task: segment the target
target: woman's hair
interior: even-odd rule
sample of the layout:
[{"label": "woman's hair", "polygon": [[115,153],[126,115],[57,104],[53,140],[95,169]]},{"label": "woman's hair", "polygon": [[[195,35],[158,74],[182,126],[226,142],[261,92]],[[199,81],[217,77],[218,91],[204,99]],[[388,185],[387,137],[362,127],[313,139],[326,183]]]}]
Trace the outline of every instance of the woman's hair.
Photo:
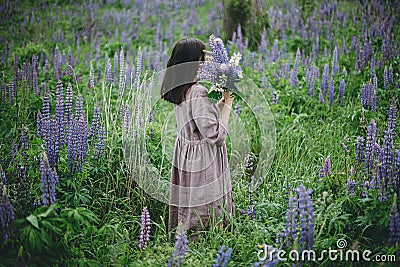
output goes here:
[{"label": "woman's hair", "polygon": [[200,65],[192,63],[190,64],[182,64],[180,63],[193,62],[198,62],[200,57],[200,61],[204,61],[204,53],[205,45],[201,40],[194,38],[183,38],[176,43],[172,51],[172,53],[167,65],[167,69],[164,76],[161,88],[161,98],[167,101],[178,105],[184,101],[186,93],[193,84],[196,83],[195,79],[199,66]]}]

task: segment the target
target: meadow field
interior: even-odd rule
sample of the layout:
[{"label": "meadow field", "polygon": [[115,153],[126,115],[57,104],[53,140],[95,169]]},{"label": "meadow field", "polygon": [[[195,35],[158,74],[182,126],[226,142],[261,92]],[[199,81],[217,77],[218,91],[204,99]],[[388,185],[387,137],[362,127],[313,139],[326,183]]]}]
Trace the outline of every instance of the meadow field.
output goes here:
[{"label": "meadow field", "polygon": [[[400,259],[400,126],[399,120],[400,94],[400,2],[385,0],[360,1],[226,0],[57,0],[19,1],[3,0],[0,9],[0,73],[1,77],[0,124],[0,266],[397,266]],[[184,37],[197,37],[207,44],[211,34],[221,38],[229,54],[240,53],[244,79],[237,84],[241,92],[234,100],[227,143],[237,217],[231,218],[233,230],[212,226],[202,231],[197,243],[189,242],[184,231],[177,240],[169,240],[167,232],[169,187],[172,153],[177,132],[173,105],[160,99],[160,81],[175,42]],[[236,25],[229,33],[224,25],[236,18],[227,11],[227,5],[236,8],[247,5],[251,10],[239,9],[238,14],[249,14],[245,25]],[[216,102],[222,94],[210,91],[209,99]]]}]

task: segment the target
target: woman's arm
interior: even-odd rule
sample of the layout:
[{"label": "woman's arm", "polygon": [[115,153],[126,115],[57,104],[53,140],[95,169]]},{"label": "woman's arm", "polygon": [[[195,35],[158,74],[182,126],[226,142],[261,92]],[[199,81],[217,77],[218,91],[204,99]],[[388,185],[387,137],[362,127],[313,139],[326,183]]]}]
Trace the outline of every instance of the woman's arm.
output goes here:
[{"label": "woman's arm", "polygon": [[227,126],[228,124],[233,101],[233,97],[231,96],[230,92],[223,92],[224,101],[222,103],[223,107],[221,110],[221,121],[223,121]]},{"label": "woman's arm", "polygon": [[220,110],[222,110],[224,106],[225,99],[223,98],[221,98],[218,102],[217,104]]}]

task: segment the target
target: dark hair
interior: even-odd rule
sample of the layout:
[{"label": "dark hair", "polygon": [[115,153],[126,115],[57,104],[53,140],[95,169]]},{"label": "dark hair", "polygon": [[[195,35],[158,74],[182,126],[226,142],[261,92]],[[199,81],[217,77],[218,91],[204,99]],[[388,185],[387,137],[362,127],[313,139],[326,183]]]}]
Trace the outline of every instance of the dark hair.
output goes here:
[{"label": "dark hair", "polygon": [[167,64],[167,69],[164,76],[161,88],[161,98],[167,101],[178,105],[183,102],[186,94],[190,87],[196,82],[195,79],[199,66],[196,64],[181,64],[183,63],[200,61],[204,61],[204,53],[205,45],[201,40],[194,38],[183,38],[176,43],[172,51],[171,56]]}]

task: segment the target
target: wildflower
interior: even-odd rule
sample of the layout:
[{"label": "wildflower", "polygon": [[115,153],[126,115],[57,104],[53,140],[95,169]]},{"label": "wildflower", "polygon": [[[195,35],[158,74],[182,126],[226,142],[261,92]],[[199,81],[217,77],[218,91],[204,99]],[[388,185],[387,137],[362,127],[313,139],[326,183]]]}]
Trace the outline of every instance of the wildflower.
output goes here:
[{"label": "wildflower", "polygon": [[303,186],[305,185],[301,185],[295,189],[298,193],[298,201],[300,220],[300,226],[301,230],[300,235],[300,250],[309,249],[313,249],[314,235],[314,215],[313,204],[310,196],[312,192],[312,189],[307,189]]},{"label": "wildflower", "polygon": [[56,202],[56,189],[55,187],[58,180],[58,177],[56,172],[50,167],[49,162],[46,155],[42,154],[40,158],[40,167],[41,177],[42,193],[42,197],[43,205],[46,206],[53,204]]},{"label": "wildflower", "polygon": [[7,195],[6,188],[4,184],[0,189],[1,189],[0,210],[0,233],[2,234],[1,238],[7,239],[9,236],[9,232],[8,234],[7,229],[10,224],[14,219],[14,211],[11,203]]},{"label": "wildflower", "polygon": [[150,215],[148,209],[147,211],[147,207],[144,207],[141,216],[141,223],[139,239],[139,245],[138,245],[140,249],[143,249],[147,247],[148,243],[150,240],[150,229],[151,231],[150,222]]},{"label": "wildflower", "polygon": [[187,250],[189,242],[187,235],[186,235],[184,227],[182,222],[181,221],[178,225],[175,240],[175,250],[172,255],[173,256],[169,259],[167,267],[171,267],[175,265],[177,266],[181,266],[185,253]]},{"label": "wildflower", "polygon": [[366,173],[368,177],[372,177],[373,167],[375,156],[376,133],[376,124],[373,119],[367,129],[367,136],[365,148],[364,166],[364,170]]},{"label": "wildflower", "polygon": [[329,88],[329,105],[332,106],[334,102],[334,81],[332,76],[330,81]]},{"label": "wildflower", "polygon": [[342,104],[345,92],[345,87],[346,85],[344,80],[343,78],[340,82],[338,94],[338,101],[340,105]]},{"label": "wildflower", "polygon": [[297,49],[295,61],[294,63],[292,73],[291,71],[290,82],[291,86],[297,86],[298,84],[298,66],[300,59],[300,51],[298,47]]},{"label": "wildflower", "polygon": [[208,56],[209,60],[201,63],[199,70],[198,75],[200,79],[207,80],[213,83],[212,90],[220,91],[237,89],[234,84],[235,81],[242,78],[242,70],[239,63],[242,58],[241,54],[235,53],[229,60],[228,54],[221,39],[211,35],[209,38],[209,42],[211,50],[211,55]]},{"label": "wildflower", "polygon": [[331,174],[331,165],[330,156],[328,155],[324,162],[323,168],[321,170],[320,168],[319,174],[319,178],[322,178]]},{"label": "wildflower", "polygon": [[235,107],[235,110],[236,114],[240,116],[241,112],[241,107],[238,103]]},{"label": "wildflower", "polygon": [[232,251],[232,248],[228,248],[228,250],[225,245],[222,245],[217,255],[216,261],[217,262],[213,264],[212,267],[226,267],[230,259]]},{"label": "wildflower", "polygon": [[391,246],[395,246],[396,244],[400,244],[400,215],[398,210],[396,198],[395,197],[389,215],[389,230],[390,234],[388,242],[390,247]]},{"label": "wildflower", "polygon": [[290,194],[292,195],[289,196],[288,207],[286,212],[285,223],[285,227],[279,238],[278,243],[282,244],[282,248],[287,248],[293,246],[297,236],[297,226],[298,210],[297,195]]},{"label": "wildflower", "polygon": [[88,140],[92,142],[97,138],[98,127],[100,127],[100,107],[96,105],[95,105],[93,114],[92,125],[90,129],[89,135],[88,136]]},{"label": "wildflower", "polygon": [[360,164],[364,161],[364,138],[362,137],[357,137],[355,147],[355,152],[356,156],[355,160]]},{"label": "wildflower", "polygon": [[394,130],[396,127],[397,110],[395,102],[393,101],[390,106],[389,110],[387,112],[387,116],[388,124],[387,128],[390,129]]},{"label": "wildflower", "polygon": [[333,51],[332,67],[332,72],[333,76],[337,76],[336,75],[339,70],[338,57],[338,50],[336,46],[335,45],[334,53]]}]

